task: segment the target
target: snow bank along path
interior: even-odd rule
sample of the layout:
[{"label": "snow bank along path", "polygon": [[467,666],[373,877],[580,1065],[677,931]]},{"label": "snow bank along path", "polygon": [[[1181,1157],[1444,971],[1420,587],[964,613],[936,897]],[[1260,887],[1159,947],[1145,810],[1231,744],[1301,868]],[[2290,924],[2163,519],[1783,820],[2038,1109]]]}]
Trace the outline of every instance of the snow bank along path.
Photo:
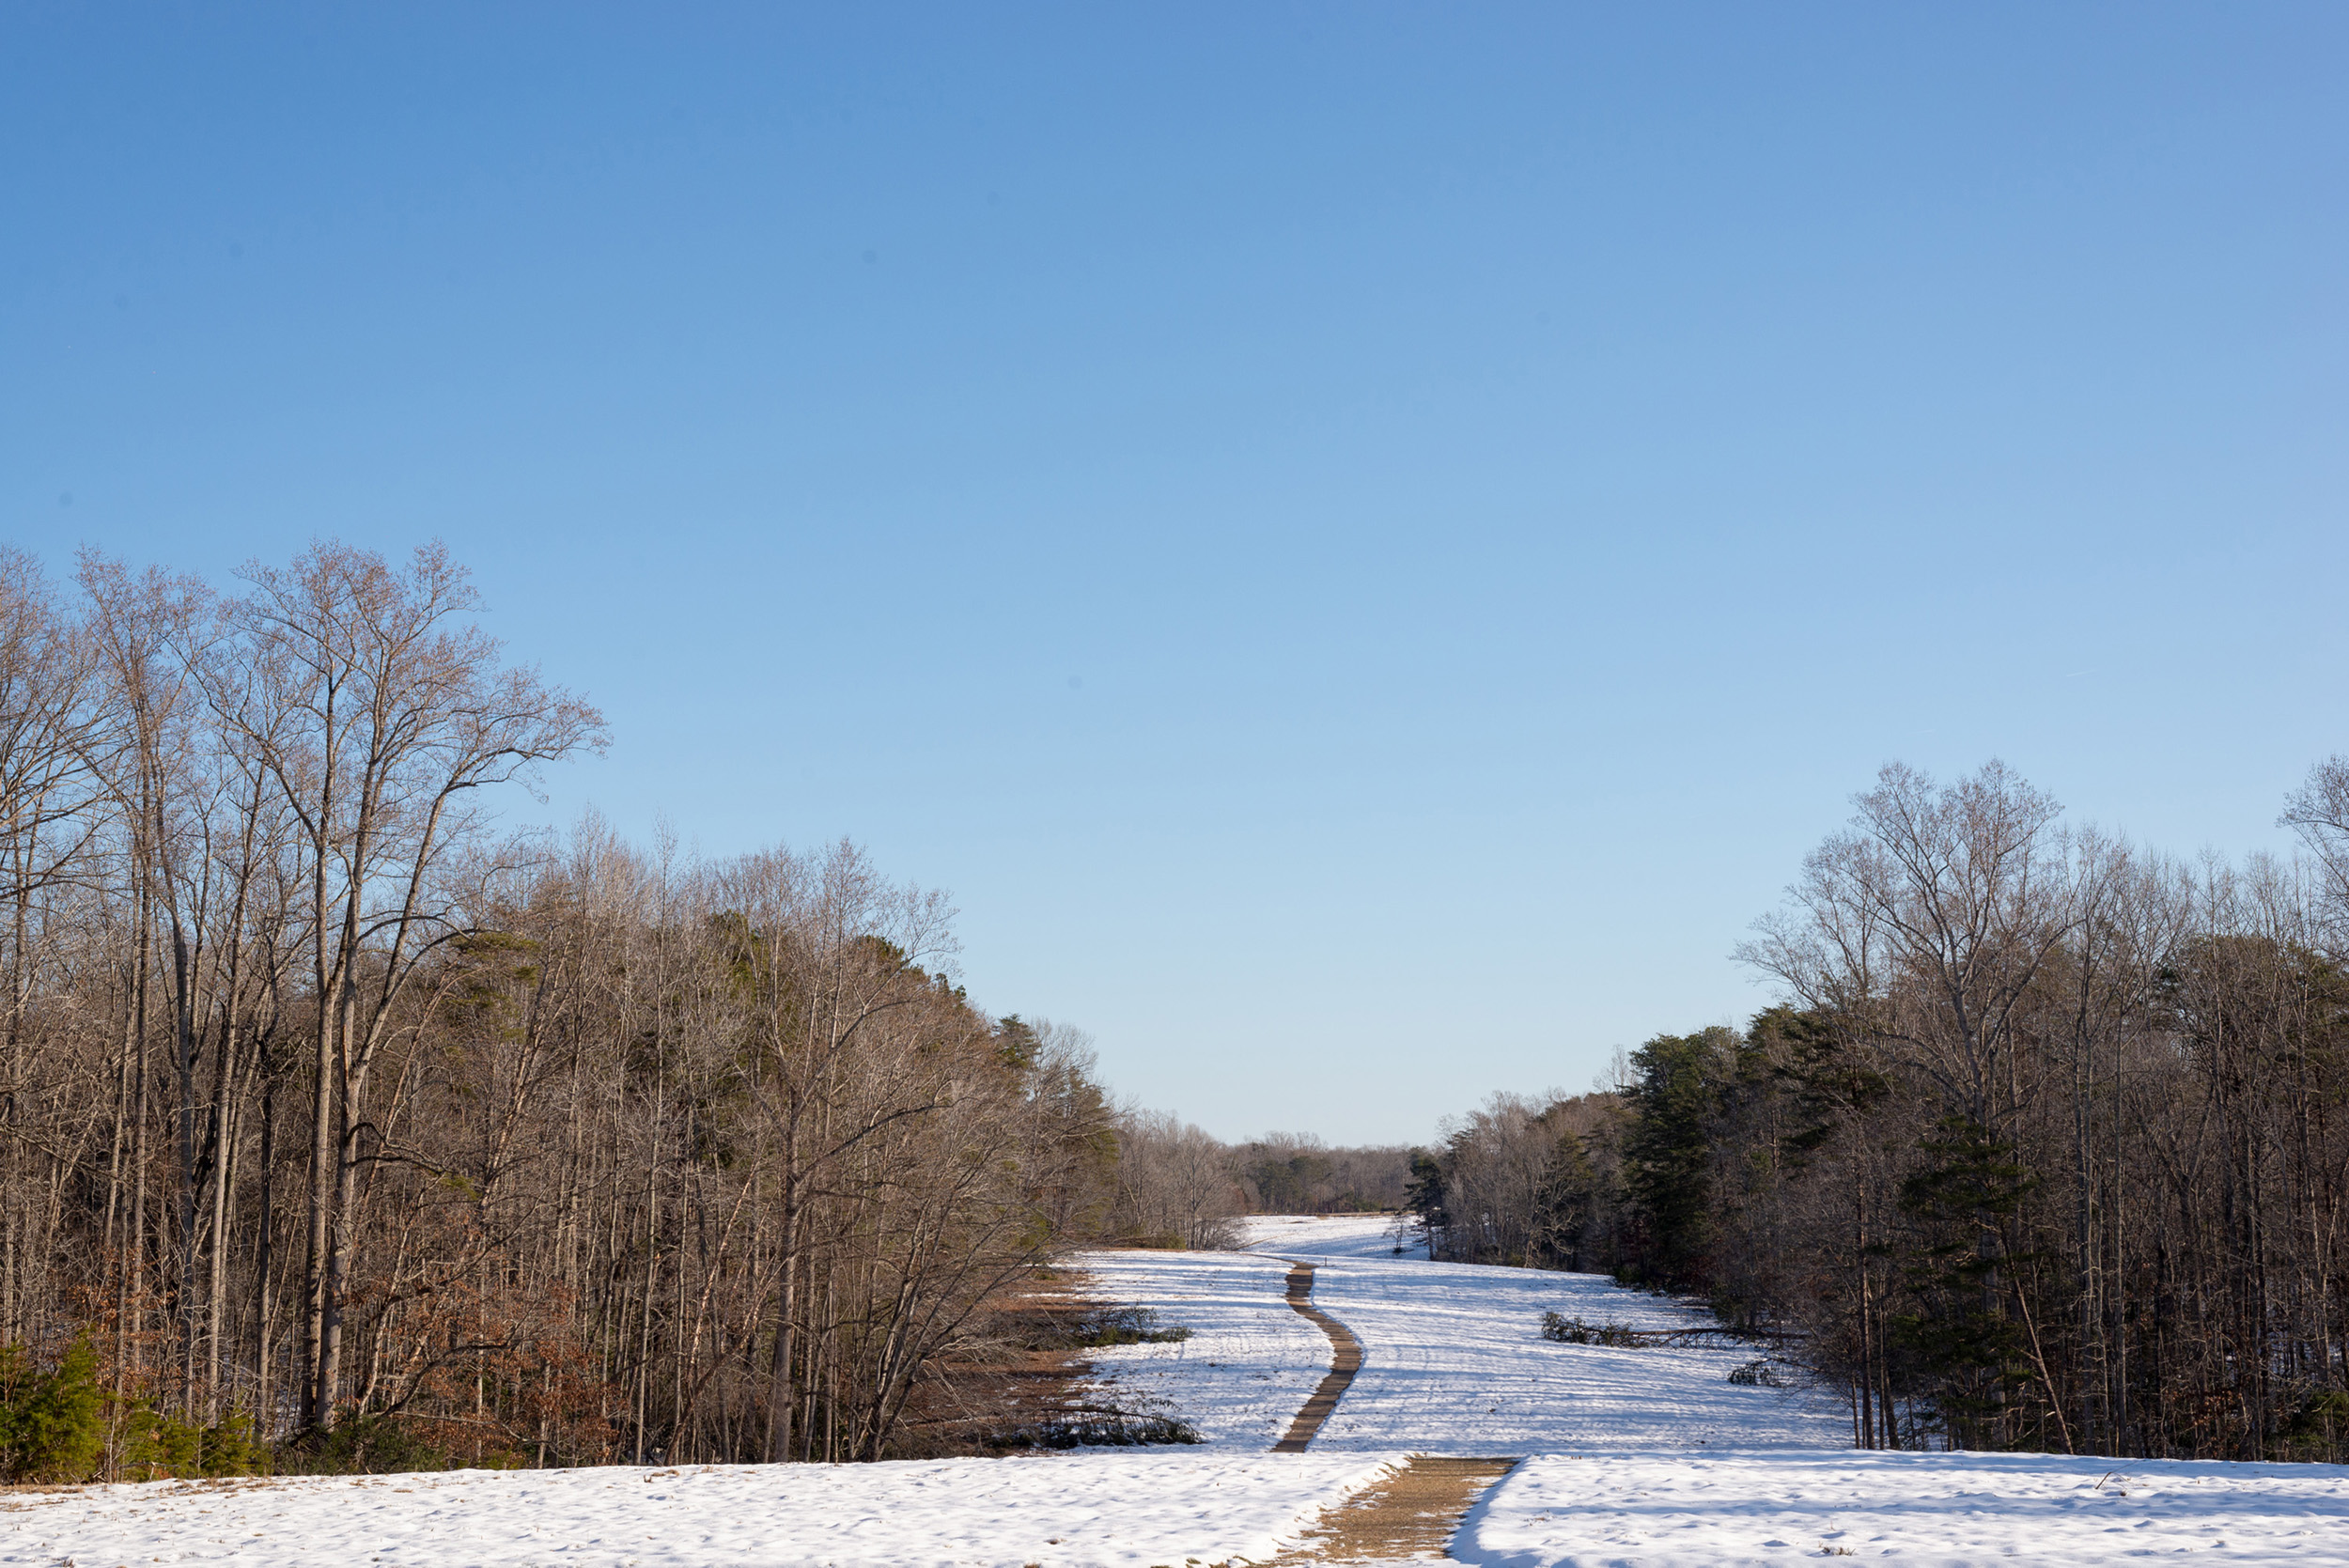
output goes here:
[{"label": "snow bank along path", "polygon": [[450,1568],[575,1564],[602,1568],[703,1568],[832,1563],[840,1568],[1120,1568],[1270,1558],[1330,1505],[1391,1473],[1399,1455],[1249,1455],[1192,1451],[835,1466],[693,1467],[663,1470],[620,1467],[105,1486],[68,1492],[0,1494],[0,1561],[103,1568],[134,1563],[328,1564]]}]

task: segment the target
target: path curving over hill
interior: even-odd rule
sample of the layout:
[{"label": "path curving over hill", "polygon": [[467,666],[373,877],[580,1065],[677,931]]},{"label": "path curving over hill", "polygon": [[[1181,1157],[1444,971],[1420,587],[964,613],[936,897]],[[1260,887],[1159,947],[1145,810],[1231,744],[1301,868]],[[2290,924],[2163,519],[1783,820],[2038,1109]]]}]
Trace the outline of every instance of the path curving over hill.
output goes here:
[{"label": "path curving over hill", "polygon": [[1346,1326],[1313,1305],[1311,1298],[1315,1265],[1290,1259],[1292,1266],[1285,1280],[1288,1305],[1320,1327],[1332,1344],[1332,1366],[1295,1418],[1286,1435],[1273,1445],[1273,1452],[1304,1452],[1364,1363],[1362,1343]]}]

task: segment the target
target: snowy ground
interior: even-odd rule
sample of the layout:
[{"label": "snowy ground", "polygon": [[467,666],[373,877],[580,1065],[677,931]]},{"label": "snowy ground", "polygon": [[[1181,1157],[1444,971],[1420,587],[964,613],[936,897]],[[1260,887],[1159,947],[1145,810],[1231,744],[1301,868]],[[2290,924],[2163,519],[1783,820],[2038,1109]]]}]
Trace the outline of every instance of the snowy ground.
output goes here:
[{"label": "snowy ground", "polygon": [[2349,1564],[2349,1471],[2338,1467],[2124,1461],[2038,1455],[1845,1452],[1557,1456],[1527,1460],[1467,1520],[1455,1556],[1497,1568],[1580,1568],[1630,1562],[1648,1568],[1712,1568],[1719,1564],[1847,1555],[1920,1564],[2058,1563],[2076,1568],[2191,1552],[2199,1563]]},{"label": "snowy ground", "polygon": [[1397,1258],[1423,1259],[1423,1250],[1410,1244],[1408,1231],[1399,1233],[1395,1215],[1317,1216],[1254,1216],[1239,1221],[1243,1241],[1250,1250],[1320,1260],[1324,1257],[1364,1258],[1392,1261]]},{"label": "snowy ground", "polygon": [[1453,1555],[1495,1568],[1683,1567],[1850,1554],[1921,1564],[2112,1563],[2190,1550],[2206,1561],[2349,1565],[2349,1467],[2159,1463],[2026,1455],[1875,1454],[1851,1452],[1843,1410],[1818,1395],[1727,1384],[1727,1372],[1751,1352],[1558,1344],[1538,1338],[1542,1311],[1647,1329],[1702,1324],[1703,1312],[1583,1276],[1428,1264],[1417,1251],[1397,1256],[1390,1219],[1268,1217],[1248,1222],[1249,1256],[1123,1253],[1089,1261],[1100,1289],[1195,1328],[1183,1346],[1131,1346],[1099,1354],[1128,1393],[1156,1392],[1221,1444],[1250,1444],[1278,1434],[1244,1387],[1262,1375],[1301,1391],[1328,1363],[1328,1345],[1297,1340],[1280,1319],[1311,1329],[1282,1299],[1283,1258],[1316,1264],[1315,1299],[1364,1343],[1366,1362],[1313,1449],[1530,1454],[1466,1520]]},{"label": "snowy ground", "polygon": [[1365,1347],[1365,1363],[1314,1445],[1315,1452],[1392,1452],[1519,1454],[1605,1448],[1830,1447],[1847,1442],[1849,1424],[1840,1405],[1812,1392],[1728,1384],[1728,1372],[1755,1356],[1751,1349],[1624,1348],[1547,1342],[1538,1332],[1544,1312],[1644,1329],[1711,1326],[1710,1314],[1586,1275],[1442,1264],[1395,1255],[1384,1216],[1252,1220],[1249,1253],[1117,1252],[1080,1260],[1103,1295],[1154,1307],[1166,1321],[1191,1327],[1194,1337],[1178,1344],[1125,1346],[1095,1353],[1108,1392],[1146,1405],[1161,1399],[1213,1443],[1263,1448],[1278,1437],[1330,1361],[1327,1338],[1284,1303],[1285,1257],[1315,1263],[1315,1303],[1350,1328]]},{"label": "snowy ground", "polygon": [[1268,1557],[1327,1506],[1383,1475],[1395,1456],[1205,1453],[1195,1451],[847,1466],[771,1466],[452,1473],[191,1484],[175,1483],[0,1494],[0,1561],[103,1568],[131,1563],[328,1564],[422,1568],[576,1564],[602,1568],[705,1568],[803,1564],[912,1568],[934,1564],[1107,1568]]},{"label": "snowy ground", "polygon": [[1113,1347],[1094,1351],[1097,1380],[1106,1401],[1143,1413],[1167,1412],[1191,1422],[1210,1445],[1242,1451],[1265,1451],[1282,1436],[1331,1364],[1330,1345],[1323,1331],[1287,1306],[1283,1282],[1290,1265],[1278,1258],[1227,1252],[1117,1251],[1084,1255],[1079,1261],[1093,1293],[1115,1301],[1149,1305],[1165,1324],[1189,1327],[1192,1337],[1179,1343]]},{"label": "snowy ground", "polygon": [[[1095,1291],[1192,1329],[1190,1340],[1097,1352],[1101,1392],[1134,1408],[1178,1414],[1202,1429],[1203,1448],[848,1467],[754,1467],[456,1474],[0,1492],[0,1564],[320,1563],[444,1568],[579,1564],[585,1568],[716,1568],[716,1564],[1122,1568],[1265,1559],[1328,1506],[1377,1479],[1405,1451],[1528,1455],[1465,1520],[1454,1555],[1496,1568],[1681,1567],[1849,1554],[1921,1564],[2115,1563],[2182,1552],[2233,1563],[2349,1564],[2349,1467],[2130,1462],[2024,1455],[1854,1453],[1842,1409],[1819,1395],[1727,1384],[1726,1374],[1750,1352],[1561,1344],[1538,1337],[1543,1311],[1644,1328],[1703,1323],[1701,1312],[1585,1276],[1438,1265],[1396,1251],[1386,1219],[1253,1220],[1247,1253],[1095,1253],[1079,1260]],[[1330,1362],[1329,1341],[1283,1300],[1287,1257],[1316,1264],[1315,1301],[1361,1339],[1367,1361],[1310,1453],[1268,1454]]]}]

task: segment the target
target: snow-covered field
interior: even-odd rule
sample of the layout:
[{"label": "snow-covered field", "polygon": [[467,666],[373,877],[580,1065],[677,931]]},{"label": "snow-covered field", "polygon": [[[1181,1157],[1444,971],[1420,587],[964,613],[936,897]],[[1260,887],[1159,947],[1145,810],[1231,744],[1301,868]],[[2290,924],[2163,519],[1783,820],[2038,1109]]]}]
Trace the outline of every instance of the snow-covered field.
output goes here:
[{"label": "snow-covered field", "polygon": [[[1191,1421],[1206,1438],[1201,1448],[846,1467],[625,1468],[107,1487],[0,1494],[0,1562],[89,1568],[186,1562],[704,1568],[723,1564],[991,1565],[1073,1568],[1263,1560],[1329,1506],[1377,1480],[1408,1452],[1527,1455],[1469,1515],[1452,1550],[1460,1560],[1518,1568],[1630,1563],[1663,1568],[1848,1555],[1925,1564],[2112,1563],[2190,1551],[2198,1560],[2349,1566],[2349,1467],[2158,1463],[2019,1455],[1854,1453],[1842,1408],[1820,1395],[1727,1383],[1747,1351],[1557,1344],[1538,1336],[1543,1311],[1644,1328],[1702,1324],[1703,1313],[1585,1276],[1439,1265],[1396,1252],[1384,1218],[1253,1220],[1245,1253],[1109,1252],[1078,1260],[1095,1292],[1192,1329],[1190,1340],[1097,1352],[1103,1394]],[[1330,1363],[1329,1341],[1283,1299],[1288,1258],[1315,1263],[1315,1300],[1362,1341],[1366,1362],[1309,1454],[1268,1454]]]},{"label": "snow-covered field", "polygon": [[1249,1253],[1114,1252],[1081,1259],[1100,1293],[1155,1308],[1166,1321],[1191,1327],[1194,1337],[1176,1345],[1141,1344],[1096,1352],[1108,1393],[1166,1401],[1213,1443],[1262,1448],[1277,1438],[1330,1362],[1329,1342],[1283,1300],[1284,1258],[1315,1263],[1315,1303],[1349,1327],[1365,1346],[1365,1364],[1314,1445],[1315,1452],[1425,1452],[1501,1455],[1607,1448],[1831,1447],[1847,1442],[1849,1424],[1840,1406],[1810,1391],[1729,1384],[1729,1371],[1755,1357],[1751,1349],[1624,1348],[1547,1342],[1538,1333],[1544,1311],[1641,1329],[1710,1326],[1709,1314],[1584,1275],[1441,1264],[1394,1256],[1382,1216],[1252,1220]]},{"label": "snow-covered field", "polygon": [[2349,1563],[2349,1473],[2339,1467],[2125,1461],[2046,1455],[1846,1452],[1554,1456],[1527,1460],[1468,1519],[1455,1556],[1500,1568],[1561,1568],[1633,1562],[1644,1568],[1710,1568],[1719,1564],[1847,1555],[1918,1564],[2049,1563],[2077,1568],[2190,1553],[2195,1562],[2314,1564]]},{"label": "snow-covered field", "polygon": [[1460,1560],[1501,1568],[1683,1567],[1851,1554],[1921,1564],[2116,1563],[2191,1550],[2199,1560],[2349,1565],[2349,1467],[2138,1462],[2054,1456],[1853,1452],[1842,1407],[1816,1394],[1729,1385],[1725,1376],[1750,1351],[1562,1345],[1538,1338],[1542,1311],[1647,1329],[1704,1324],[1703,1313],[1592,1277],[1439,1265],[1396,1251],[1389,1219],[1268,1217],[1248,1222],[1249,1256],[1122,1253],[1090,1260],[1099,1290],[1195,1328],[1182,1346],[1136,1345],[1099,1353],[1118,1389],[1157,1392],[1218,1444],[1255,1444],[1276,1431],[1248,1391],[1263,1376],[1300,1394],[1328,1362],[1328,1348],[1291,1336],[1311,1327],[1282,1299],[1283,1258],[1315,1263],[1315,1300],[1363,1342],[1366,1362],[1314,1446],[1315,1452],[1390,1450],[1530,1455],[1472,1511],[1452,1550]]},{"label": "snow-covered field", "polygon": [[1279,1258],[1227,1252],[1121,1251],[1084,1255],[1080,1261],[1093,1294],[1154,1308],[1163,1323],[1190,1328],[1190,1339],[1174,1343],[1118,1346],[1093,1351],[1097,1377],[1106,1400],[1144,1414],[1165,1409],[1193,1423],[1208,1445],[1261,1452],[1281,1436],[1330,1365],[1330,1344],[1321,1330],[1286,1305],[1283,1281],[1289,1265]]},{"label": "snow-covered field", "polygon": [[1254,1216],[1239,1221],[1243,1241],[1249,1250],[1316,1260],[1326,1257],[1363,1258],[1392,1261],[1398,1258],[1419,1259],[1424,1255],[1398,1234],[1395,1216],[1375,1215],[1321,1216]]},{"label": "snow-covered field", "polygon": [[0,1495],[0,1561],[106,1568],[120,1564],[222,1562],[437,1568],[576,1564],[603,1568],[700,1568],[826,1564],[908,1568],[935,1564],[1103,1568],[1268,1557],[1328,1505],[1383,1475],[1395,1455],[1275,1455],[1190,1451],[847,1466],[770,1466],[453,1473],[189,1484],[173,1483]]}]

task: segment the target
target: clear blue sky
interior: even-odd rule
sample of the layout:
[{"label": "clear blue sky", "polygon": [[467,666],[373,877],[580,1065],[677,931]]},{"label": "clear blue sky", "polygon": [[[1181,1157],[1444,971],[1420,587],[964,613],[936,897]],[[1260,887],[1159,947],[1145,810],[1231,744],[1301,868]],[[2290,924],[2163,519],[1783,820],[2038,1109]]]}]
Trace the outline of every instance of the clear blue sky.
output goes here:
[{"label": "clear blue sky", "polygon": [[1726,955],[1887,758],[1954,773],[1999,754],[2088,818],[2178,851],[2279,846],[2278,802],[2316,757],[2348,747],[2349,8],[2334,5],[1112,6],[44,5],[0,17],[0,530],[63,568],[79,541],[214,574],[330,534],[395,551],[437,535],[473,566],[514,652],[604,705],[614,750],[553,779],[554,819],[593,803],[637,835],[662,815],[708,853],[851,834],[894,873],[954,892],[974,1000],[1093,1031],[1112,1084],[1230,1136],[1293,1126],[1338,1140],[1417,1140],[1493,1088],[1585,1087],[1617,1044],[1747,1015],[1766,998]]}]

